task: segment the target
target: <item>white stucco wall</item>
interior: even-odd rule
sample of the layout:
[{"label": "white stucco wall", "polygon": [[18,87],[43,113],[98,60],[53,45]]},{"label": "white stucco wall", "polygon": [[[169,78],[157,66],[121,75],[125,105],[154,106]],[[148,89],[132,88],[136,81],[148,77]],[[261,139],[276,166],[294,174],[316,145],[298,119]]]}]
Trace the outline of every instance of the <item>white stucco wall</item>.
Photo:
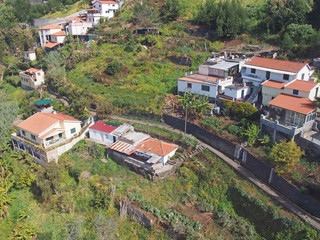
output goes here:
[{"label": "white stucco wall", "polygon": [[107,143],[114,143],[113,137],[116,137],[116,142],[118,139],[118,137],[111,134],[99,131],[93,129],[89,129],[89,137],[92,139]]},{"label": "white stucco wall", "polygon": [[[75,135],[79,133],[81,130],[81,124],[80,122],[64,121],[63,124],[64,130],[65,128],[65,133],[66,139],[70,139],[71,138]],[[71,132],[71,128],[72,129],[75,128],[75,133],[72,134]]]},{"label": "white stucco wall", "polygon": [[48,41],[49,37],[49,35],[50,35],[57,32],[61,31],[60,27],[59,29],[40,29],[39,31],[40,41],[41,45],[43,45]]},{"label": "white stucco wall", "polygon": [[100,11],[100,15],[108,19],[110,19],[114,17],[114,14],[117,9],[119,9],[119,4],[115,3],[116,4],[101,4],[100,2],[96,2],[93,4],[93,8],[98,8]]},{"label": "white stucco wall", "polygon": [[[244,98],[248,95],[250,94],[250,88],[248,87],[242,87],[244,88],[237,89],[229,88],[225,88],[225,93],[223,93],[227,96],[231,97],[235,100],[240,100]],[[244,91],[244,97],[242,98],[241,99],[242,91]]]},{"label": "white stucco wall", "polygon": [[[187,91],[194,94],[198,94],[208,96],[214,98],[216,98],[217,94],[217,86],[215,85],[210,85],[208,84],[191,82],[178,80],[178,92],[183,92]],[[209,91],[205,91],[201,90],[201,87],[202,85],[211,87]],[[191,83],[192,87],[191,88],[187,88],[187,84],[190,83]]]}]

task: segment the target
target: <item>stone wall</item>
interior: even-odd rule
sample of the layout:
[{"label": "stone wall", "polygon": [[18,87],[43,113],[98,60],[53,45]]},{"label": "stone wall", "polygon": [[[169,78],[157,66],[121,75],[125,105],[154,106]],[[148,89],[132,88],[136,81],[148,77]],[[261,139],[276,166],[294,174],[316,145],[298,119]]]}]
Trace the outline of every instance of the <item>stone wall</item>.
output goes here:
[{"label": "stone wall", "polygon": [[127,215],[131,217],[134,221],[148,228],[150,228],[152,223],[152,220],[148,218],[148,217],[144,212],[144,211],[137,207],[126,201],[122,201],[120,204],[120,217],[122,218],[126,216]]}]

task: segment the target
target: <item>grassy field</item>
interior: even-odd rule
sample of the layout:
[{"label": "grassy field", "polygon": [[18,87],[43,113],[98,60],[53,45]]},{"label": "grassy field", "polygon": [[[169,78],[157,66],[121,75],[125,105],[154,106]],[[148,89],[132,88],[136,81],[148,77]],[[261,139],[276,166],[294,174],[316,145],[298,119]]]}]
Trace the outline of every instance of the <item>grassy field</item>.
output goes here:
[{"label": "grassy field", "polygon": [[49,13],[42,17],[43,18],[62,18],[68,16],[77,12],[85,9],[89,9],[89,5],[86,0],[81,0],[72,5],[66,5],[64,9],[62,11],[58,11],[53,13]]}]

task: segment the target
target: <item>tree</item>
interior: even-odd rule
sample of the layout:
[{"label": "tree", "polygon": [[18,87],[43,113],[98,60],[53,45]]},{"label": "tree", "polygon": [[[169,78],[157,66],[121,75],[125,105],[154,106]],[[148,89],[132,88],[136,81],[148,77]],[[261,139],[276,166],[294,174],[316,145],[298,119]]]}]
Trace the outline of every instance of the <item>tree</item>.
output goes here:
[{"label": "tree", "polygon": [[273,162],[274,160],[275,166],[275,171],[280,175],[284,175],[291,172],[296,164],[300,161],[301,157],[305,154],[295,142],[286,141],[282,141],[278,144],[276,143],[271,150],[270,157]]},{"label": "tree", "polygon": [[260,131],[259,127],[257,125],[253,124],[252,124],[248,127],[249,128],[245,130],[244,134],[248,139],[248,144],[251,148],[252,147],[259,135]]},{"label": "tree", "polygon": [[122,63],[115,61],[111,62],[110,62],[107,67],[105,71],[105,73],[111,76],[113,76],[117,74],[117,73],[121,71],[122,65]]}]

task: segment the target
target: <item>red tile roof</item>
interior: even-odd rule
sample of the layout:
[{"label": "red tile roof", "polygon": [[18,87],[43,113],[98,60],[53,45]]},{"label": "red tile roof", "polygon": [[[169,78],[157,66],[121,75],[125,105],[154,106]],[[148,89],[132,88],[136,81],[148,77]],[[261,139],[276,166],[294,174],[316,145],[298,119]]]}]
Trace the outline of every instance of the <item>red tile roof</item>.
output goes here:
[{"label": "red tile roof", "polygon": [[52,34],[49,35],[54,36],[66,36],[66,33],[64,31],[60,31]]},{"label": "red tile roof", "polygon": [[100,0],[97,2],[100,2],[102,4],[117,4],[117,2],[113,1],[108,1]]},{"label": "red tile roof", "polygon": [[29,73],[41,71],[41,69],[31,68],[26,70],[24,71],[28,73]]},{"label": "red tile roof", "polygon": [[267,103],[273,106],[289,110],[306,115],[316,109],[316,107],[313,103],[309,98],[302,98],[295,96],[285,94],[281,94]]},{"label": "red tile roof", "polygon": [[40,112],[33,115],[16,126],[18,127],[25,130],[30,132],[36,135],[40,134],[42,132],[47,129],[54,124],[60,121],[70,121],[81,122],[81,121],[70,116],[60,113],[52,114],[54,113],[44,113]]},{"label": "red tile roof", "polygon": [[307,64],[306,62],[302,63],[300,62],[296,62],[281,60],[273,59],[258,57],[253,57],[251,60],[246,63],[246,65],[250,65],[260,67],[267,68],[284,71],[297,73],[301,69]]},{"label": "red tile roof", "polygon": [[288,82],[281,82],[273,80],[269,80],[265,82],[261,84],[261,85],[265,86],[279,89],[283,89],[284,87],[287,83]]},{"label": "red tile roof", "polygon": [[294,81],[293,81],[287,85],[286,86],[285,88],[294,89],[299,90],[305,92],[309,92],[320,83],[316,82],[315,82],[300,80],[296,80]]},{"label": "red tile roof", "polygon": [[57,29],[64,29],[64,28],[58,25],[49,25],[45,26],[38,29],[42,30]]},{"label": "red tile roof", "polygon": [[169,143],[153,138],[148,138],[140,143],[136,146],[135,150],[141,151],[147,153],[149,152],[155,154],[159,156],[165,156],[167,155],[178,148],[178,146],[174,144]]},{"label": "red tile roof", "polygon": [[107,124],[103,121],[100,121],[96,123],[89,128],[91,129],[107,133],[110,133],[119,127],[120,126],[114,126]]},{"label": "red tile roof", "polygon": [[53,48],[57,46],[58,45],[60,44],[58,43],[48,41],[46,44],[42,45],[42,47]]}]

